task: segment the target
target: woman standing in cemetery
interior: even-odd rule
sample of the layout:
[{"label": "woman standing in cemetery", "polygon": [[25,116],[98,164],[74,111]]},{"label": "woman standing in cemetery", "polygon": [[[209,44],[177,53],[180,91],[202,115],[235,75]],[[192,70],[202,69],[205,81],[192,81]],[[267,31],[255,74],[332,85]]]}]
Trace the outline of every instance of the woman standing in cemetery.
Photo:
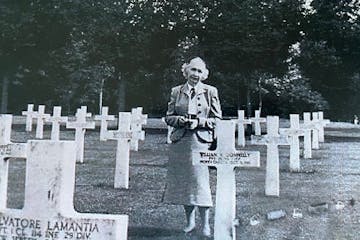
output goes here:
[{"label": "woman standing in cemetery", "polygon": [[167,124],[173,128],[170,137],[172,143],[169,148],[169,156],[167,182],[164,198],[164,202],[184,206],[187,223],[184,232],[191,232],[195,227],[195,212],[198,207],[202,222],[202,234],[205,236],[211,236],[211,232],[209,222],[209,211],[213,204],[211,194],[209,179],[209,170],[207,166],[192,166],[193,153],[201,151],[207,151],[214,140],[214,129],[216,119],[222,118],[222,113],[217,90],[215,87],[202,83],[208,76],[209,72],[202,58],[196,57],[188,63],[183,64],[182,71],[184,76],[187,81],[183,84],[172,88],[170,100],[165,120]]}]

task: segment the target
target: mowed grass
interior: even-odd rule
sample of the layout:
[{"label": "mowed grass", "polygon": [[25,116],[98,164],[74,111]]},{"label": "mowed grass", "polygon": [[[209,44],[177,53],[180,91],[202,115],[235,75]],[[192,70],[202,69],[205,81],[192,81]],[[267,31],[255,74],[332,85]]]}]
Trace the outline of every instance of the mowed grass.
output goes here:
[{"label": "mowed grass", "polygon": [[[236,169],[237,203],[236,215],[239,220],[240,224],[237,228],[237,239],[360,239],[357,235],[360,230],[360,208],[358,202],[360,198],[360,134],[354,134],[357,130],[351,131],[339,129],[329,129],[326,136],[325,143],[320,144],[320,150],[313,150],[313,159],[301,159],[301,172],[292,174],[289,170],[289,146],[280,146],[280,197],[265,197],[264,192],[266,157],[266,148],[262,146],[249,145],[244,148],[250,150],[258,150],[261,154],[261,167],[257,169]],[[129,239],[201,239],[198,229],[190,235],[184,235],[181,230],[185,223],[184,213],[182,207],[169,205],[162,203],[162,198],[166,183],[166,170],[168,146],[166,142],[166,133],[162,131],[147,131],[145,142],[139,142],[139,152],[130,152],[130,189],[114,189],[115,156],[116,142],[112,141],[100,142],[98,130],[87,131],[86,135],[84,164],[76,164],[76,176],[74,200],[75,209],[80,212],[92,213],[123,214],[129,215]],[[25,160],[10,160],[8,204],[8,208],[21,208],[23,204],[25,181]],[[25,133],[21,127],[13,129],[12,140],[22,142],[28,139],[34,139],[34,133]],[[288,213],[285,218],[273,221],[266,220],[266,213],[279,209],[283,209]],[[319,213],[308,212],[309,205],[326,202],[331,206],[327,211]],[[216,169],[210,169],[213,198],[215,201],[216,183]],[[74,131],[61,131],[61,139],[70,140],[74,139]],[[252,227],[249,223],[250,218],[256,214],[260,215],[260,224]],[[291,214],[294,208],[300,208],[304,218],[294,219]],[[335,210],[335,203],[340,200],[345,203],[345,207],[342,211]],[[50,130],[46,129],[44,139],[49,138]],[[211,220],[213,226],[214,211],[212,211]]]}]

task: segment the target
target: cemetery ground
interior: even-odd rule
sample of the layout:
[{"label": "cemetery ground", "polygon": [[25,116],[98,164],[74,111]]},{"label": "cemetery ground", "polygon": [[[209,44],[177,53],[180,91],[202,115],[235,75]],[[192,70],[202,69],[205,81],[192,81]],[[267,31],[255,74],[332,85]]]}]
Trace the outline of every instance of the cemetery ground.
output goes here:
[{"label": "cemetery ground", "polygon": [[[266,146],[249,145],[250,141],[247,138],[246,147],[236,149],[261,150],[261,167],[257,169],[236,168],[236,215],[239,220],[239,225],[236,229],[238,239],[254,240],[271,239],[360,239],[360,127],[350,124],[332,123],[325,128],[325,143],[320,143],[320,150],[313,150],[311,159],[301,158],[301,172],[291,174],[289,170],[289,146],[280,146],[280,197],[268,197],[264,195],[266,156]],[[163,204],[162,199],[165,186],[167,157],[166,129],[146,129],[145,141],[139,143],[139,152],[130,152],[130,176],[129,189],[114,189],[114,178],[116,141],[99,142],[99,129],[86,131],[84,163],[76,163],[75,209],[80,212],[92,213],[129,214],[128,240],[151,239],[167,240],[186,239],[201,239],[199,227],[192,233],[186,235],[181,231],[186,222],[183,207]],[[24,199],[25,173],[25,160],[10,161],[8,203],[8,208],[22,208]],[[23,142],[28,139],[35,139],[35,133],[26,133],[23,125],[13,125],[12,142]],[[287,212],[285,217],[271,221],[266,219],[266,214],[272,211],[281,209]],[[61,128],[61,140],[74,140],[74,131]],[[210,169],[213,199],[215,202],[216,170]],[[303,216],[297,219],[292,216],[294,208],[300,209]],[[260,222],[256,225],[250,225],[250,218],[258,214]],[[50,127],[45,125],[44,139],[50,139]],[[337,201],[342,201],[345,205],[343,209],[336,208]],[[280,127],[288,127],[288,122],[280,121]],[[213,228],[214,209],[212,209],[211,220]]]}]

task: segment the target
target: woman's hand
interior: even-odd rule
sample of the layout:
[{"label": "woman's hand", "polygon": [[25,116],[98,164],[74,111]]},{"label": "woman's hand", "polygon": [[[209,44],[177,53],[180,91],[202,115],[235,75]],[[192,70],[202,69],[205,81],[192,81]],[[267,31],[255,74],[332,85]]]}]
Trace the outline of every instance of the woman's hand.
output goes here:
[{"label": "woman's hand", "polygon": [[183,116],[181,116],[178,118],[178,122],[179,126],[186,126],[186,124],[187,124],[189,120]]},{"label": "woman's hand", "polygon": [[190,129],[194,129],[198,127],[199,123],[199,119],[190,119],[188,120],[189,128]]}]

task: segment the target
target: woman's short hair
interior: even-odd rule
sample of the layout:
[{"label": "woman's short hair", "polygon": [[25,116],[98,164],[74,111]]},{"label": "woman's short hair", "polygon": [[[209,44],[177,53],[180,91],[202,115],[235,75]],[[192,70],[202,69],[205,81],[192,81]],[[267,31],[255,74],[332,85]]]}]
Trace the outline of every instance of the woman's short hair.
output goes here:
[{"label": "woman's short hair", "polygon": [[203,81],[207,79],[209,74],[209,70],[206,67],[206,65],[204,61],[199,57],[194,57],[196,58],[191,59],[189,63],[184,63],[182,66],[181,70],[183,74],[184,77],[187,77],[187,70],[192,67],[196,66],[198,68],[202,70],[202,74],[200,77],[200,81]]}]

